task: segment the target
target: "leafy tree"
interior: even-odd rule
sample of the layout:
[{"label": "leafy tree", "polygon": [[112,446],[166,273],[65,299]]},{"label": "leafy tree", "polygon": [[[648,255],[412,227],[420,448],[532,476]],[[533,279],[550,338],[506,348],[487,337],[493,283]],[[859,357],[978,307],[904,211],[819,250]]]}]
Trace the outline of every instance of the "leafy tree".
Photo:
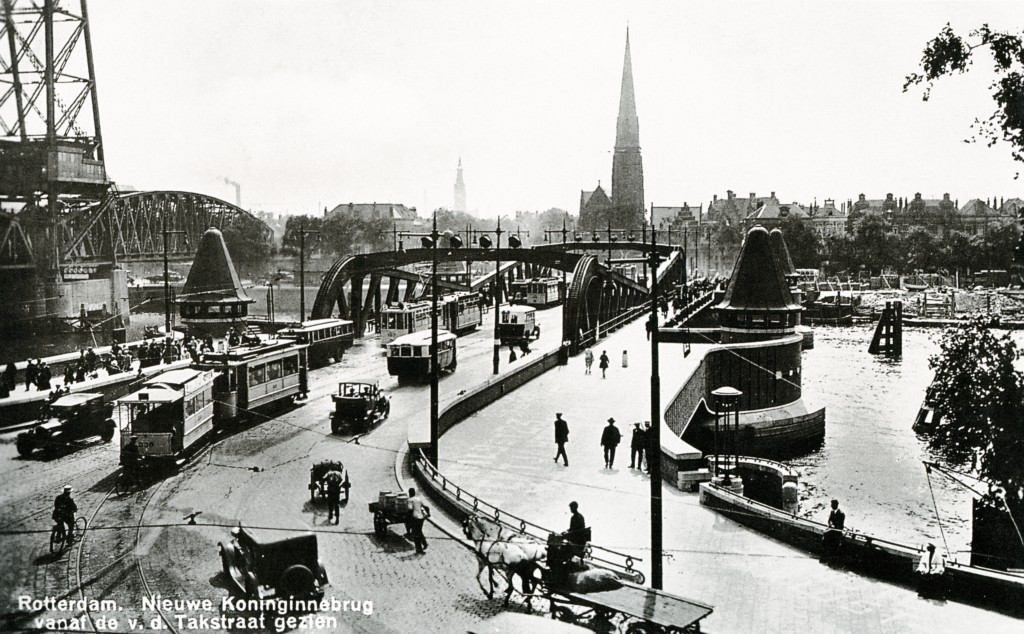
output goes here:
[{"label": "leafy tree", "polygon": [[[317,216],[291,216],[286,221],[284,234],[282,238],[282,252],[291,255],[298,255],[300,251],[302,230],[320,232],[323,224],[323,217]],[[319,243],[314,236],[307,234],[306,239],[307,255],[310,250],[319,248]]]},{"label": "leafy tree", "polygon": [[986,120],[976,119],[972,126],[977,133],[968,142],[975,142],[979,136],[991,146],[1001,140],[1010,144],[1013,160],[1024,164],[1024,39],[1024,31],[1017,33],[994,31],[986,24],[968,33],[967,40],[955,33],[948,23],[935,38],[926,45],[921,62],[922,73],[914,72],[907,76],[904,86],[904,93],[911,86],[924,85],[923,100],[928,101],[935,81],[943,76],[966,73],[974,60],[974,53],[981,48],[991,53],[996,78],[990,86],[996,109]]},{"label": "leafy tree", "polygon": [[984,318],[975,319],[946,330],[940,342],[941,352],[930,359],[930,367],[935,371],[933,394],[936,410],[942,413],[943,419],[929,438],[930,448],[943,452],[952,463],[969,467],[991,483],[988,497],[990,502],[1004,493],[1012,509],[1024,501],[1024,376],[1013,367],[1018,354],[1016,345],[1007,333],[1000,335],[994,333]]},{"label": "leafy tree", "polygon": [[922,227],[912,227],[908,233],[902,236],[893,236],[894,247],[893,252],[896,264],[897,271],[901,273],[920,270],[927,271],[936,267],[939,263],[936,257],[938,250],[938,240],[932,232]]},{"label": "leafy tree", "polygon": [[795,267],[800,268],[816,268],[820,265],[823,246],[821,239],[813,227],[799,218],[790,216],[784,219],[780,225],[788,251]]},{"label": "leafy tree", "polygon": [[391,249],[392,223],[386,218],[364,219],[344,213],[335,213],[327,216],[323,221],[320,228],[321,245],[326,250],[340,256],[362,252],[370,252]]},{"label": "leafy tree", "polygon": [[859,260],[856,264],[864,266],[872,271],[880,271],[887,266],[895,265],[894,250],[894,241],[891,236],[890,226],[885,218],[876,214],[865,214],[855,224],[852,245],[852,250]]},{"label": "leafy tree", "polygon": [[245,215],[237,215],[229,223],[225,223],[222,232],[226,246],[233,262],[243,268],[257,268],[267,262],[274,253],[274,247],[272,241],[272,235],[267,235],[265,226],[262,222]]}]

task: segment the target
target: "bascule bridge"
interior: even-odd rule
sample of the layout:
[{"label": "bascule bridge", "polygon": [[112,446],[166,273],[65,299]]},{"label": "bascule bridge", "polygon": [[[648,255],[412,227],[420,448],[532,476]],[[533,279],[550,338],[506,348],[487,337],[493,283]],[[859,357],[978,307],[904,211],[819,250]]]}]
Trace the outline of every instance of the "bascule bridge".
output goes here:
[{"label": "bascule bridge", "polygon": [[126,263],[150,261],[189,261],[206,229],[247,224],[267,241],[273,236],[268,227],[244,210],[217,198],[198,193],[175,191],[119,192],[105,167],[99,100],[86,0],[0,0],[0,84],[0,251],[0,328],[28,331],[45,327],[48,322],[71,321],[86,313],[95,321],[129,320]]}]

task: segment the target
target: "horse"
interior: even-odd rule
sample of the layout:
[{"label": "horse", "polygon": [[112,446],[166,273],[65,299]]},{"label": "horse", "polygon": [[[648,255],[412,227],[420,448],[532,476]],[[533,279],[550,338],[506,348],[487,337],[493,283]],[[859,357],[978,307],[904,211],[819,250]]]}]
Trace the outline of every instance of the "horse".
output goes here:
[{"label": "horse", "polygon": [[486,566],[488,570],[488,588],[481,586],[488,598],[493,598],[495,586],[494,572],[498,571],[507,585],[504,604],[508,606],[513,589],[512,576],[516,575],[520,577],[524,595],[531,594],[535,580],[533,575],[539,564],[546,556],[546,547],[538,542],[521,537],[513,533],[503,538],[503,528],[501,524],[475,514],[468,517],[463,524],[463,531],[467,538],[473,541],[480,566],[477,575],[478,581]]}]

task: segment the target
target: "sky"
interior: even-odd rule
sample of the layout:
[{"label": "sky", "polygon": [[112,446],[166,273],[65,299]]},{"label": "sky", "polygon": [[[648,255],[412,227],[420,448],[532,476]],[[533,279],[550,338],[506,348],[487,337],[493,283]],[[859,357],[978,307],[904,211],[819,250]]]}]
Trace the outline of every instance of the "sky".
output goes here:
[{"label": "sky", "polygon": [[556,207],[578,212],[580,189],[609,188],[626,30],[628,24],[648,205],[702,204],[730,189],[742,196],[775,192],[783,202],[849,198],[951,194],[963,204],[972,197],[1024,196],[1007,145],[965,144],[973,119],[991,114],[991,63],[981,58],[969,74],[939,81],[927,103],[918,88],[903,94],[904,76],[917,70],[924,46],[948,22],[963,33],[986,22],[1000,30],[1024,29],[1024,11],[1018,2],[643,2],[282,0],[139,2],[135,0],[93,0],[89,10],[108,174],[122,187],[190,190],[234,201],[234,191],[223,179],[239,182],[244,208],[282,213],[309,213],[349,202],[394,202],[427,210],[452,206],[457,162],[462,158],[469,210],[482,217]]}]

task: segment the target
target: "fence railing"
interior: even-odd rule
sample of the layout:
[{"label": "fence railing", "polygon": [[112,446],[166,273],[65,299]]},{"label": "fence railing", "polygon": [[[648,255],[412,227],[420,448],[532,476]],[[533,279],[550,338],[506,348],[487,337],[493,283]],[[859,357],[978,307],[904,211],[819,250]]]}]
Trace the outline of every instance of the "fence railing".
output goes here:
[{"label": "fence railing", "polygon": [[[546,544],[549,537],[556,532],[510,513],[474,495],[450,480],[434,467],[426,458],[422,451],[417,451],[414,457],[414,468],[418,469],[422,477],[428,480],[435,492],[446,497],[448,501],[468,516],[474,514],[483,516],[509,530],[513,535],[531,538]],[[610,569],[630,578],[640,585],[645,582],[645,575],[634,567],[635,563],[644,560],[589,543],[585,546],[584,559],[595,566]]]},{"label": "fence railing", "polygon": [[648,300],[637,306],[629,309],[621,314],[603,323],[599,323],[595,328],[583,332],[580,337],[579,348],[586,347],[597,342],[600,332],[610,332],[635,319],[645,313],[649,311],[650,301]]}]

